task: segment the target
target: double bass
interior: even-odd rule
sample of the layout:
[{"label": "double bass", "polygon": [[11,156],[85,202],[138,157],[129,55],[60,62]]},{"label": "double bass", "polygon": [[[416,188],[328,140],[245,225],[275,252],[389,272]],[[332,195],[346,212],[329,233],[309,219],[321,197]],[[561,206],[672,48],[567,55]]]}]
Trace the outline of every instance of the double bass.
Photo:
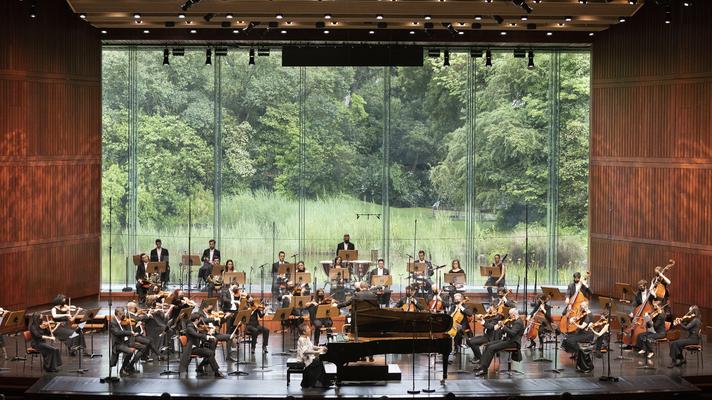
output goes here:
[{"label": "double bass", "polygon": [[[623,343],[628,346],[632,346],[636,343],[638,335],[647,331],[646,322],[644,318],[646,314],[652,314],[654,310],[653,304],[650,300],[650,295],[653,295],[659,298],[664,298],[665,290],[664,284],[660,281],[659,276],[657,276],[652,279],[647,298],[643,299],[643,303],[639,305],[634,309],[630,327],[624,332]],[[663,273],[675,264],[674,260],[668,260],[671,262],[659,273]],[[658,297],[658,290],[662,294]]]},{"label": "double bass", "polygon": [[653,293],[657,299],[661,299],[665,297],[666,292],[666,288],[663,282],[661,281],[660,276],[673,266],[675,265],[675,261],[673,259],[669,259],[669,264],[664,267],[653,279],[651,283],[651,293]]},{"label": "double bass", "polygon": [[[566,314],[562,316],[559,322],[559,328],[562,333],[574,333],[577,329],[576,325],[570,322],[572,317],[577,321],[582,315],[580,304],[587,300],[580,289],[576,293],[568,308]],[[586,277],[581,279],[582,285],[585,283],[588,287],[588,283],[587,281],[590,276],[590,271],[586,273]]]}]

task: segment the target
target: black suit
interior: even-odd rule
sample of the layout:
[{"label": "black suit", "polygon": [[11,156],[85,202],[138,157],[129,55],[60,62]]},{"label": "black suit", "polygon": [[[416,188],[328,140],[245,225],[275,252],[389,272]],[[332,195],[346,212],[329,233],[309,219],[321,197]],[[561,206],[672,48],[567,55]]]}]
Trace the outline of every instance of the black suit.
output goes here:
[{"label": "black suit", "polygon": [[338,304],[339,309],[340,308],[351,306],[354,300],[361,301],[370,301],[377,304],[378,298],[376,294],[368,290],[361,290],[354,293],[352,297],[347,301]]},{"label": "black suit", "polygon": [[137,267],[135,276],[136,284],[136,291],[140,301],[143,302],[143,299],[145,299],[147,293],[147,289],[142,286],[139,280],[146,279],[146,265],[142,261]]},{"label": "black suit", "polygon": [[337,245],[336,253],[337,257],[338,255],[339,250],[355,250],[355,246],[354,243],[350,242],[346,243],[347,242],[342,242]]},{"label": "black suit", "polygon": [[[161,248],[161,252],[159,255],[156,248],[151,250],[150,257],[150,261],[153,262],[167,261],[169,254],[168,250],[164,248]],[[164,284],[168,282],[170,269],[167,262],[165,272],[161,274],[161,280]]]},{"label": "black suit", "polygon": [[[133,366],[142,355],[142,351],[146,348],[143,344],[139,343],[130,344],[129,339],[134,336],[130,328],[131,327],[124,327],[117,321],[116,317],[113,317],[109,325],[109,330],[112,337],[112,352],[110,364],[112,366],[117,364],[119,353],[124,353],[124,358],[122,363],[121,370],[133,369]],[[139,352],[138,356],[134,356],[134,352],[138,350]]]},{"label": "black suit", "polygon": [[188,322],[186,327],[185,334],[187,338],[187,342],[182,352],[179,367],[179,372],[187,372],[190,361],[191,355],[196,355],[203,359],[199,365],[199,369],[203,368],[209,363],[214,372],[219,372],[219,367],[215,358],[215,351],[206,347],[202,347],[202,343],[208,340],[207,335],[199,331],[192,322]]},{"label": "black suit", "polygon": [[251,346],[253,350],[256,346],[257,338],[262,333],[262,345],[264,349],[269,343],[269,329],[265,328],[264,326],[260,325],[259,318],[264,318],[265,314],[263,310],[258,309],[251,313],[250,318],[248,321],[246,328],[246,332],[251,335]]},{"label": "black suit", "polygon": [[[490,343],[485,349],[482,355],[480,365],[482,370],[487,370],[495,354],[504,349],[509,348],[520,348],[520,343],[524,330],[524,324],[521,319],[517,319],[509,324],[502,327],[501,330],[504,335],[503,339]],[[512,359],[516,361],[521,361],[521,354],[518,352],[512,355]]]},{"label": "black suit", "polygon": [[210,258],[210,249],[208,248],[203,251],[201,260],[203,261],[203,264],[199,270],[198,278],[205,280],[210,274],[212,270],[212,265],[211,263],[215,260],[220,259],[220,252],[218,249],[214,249],[212,258]]}]

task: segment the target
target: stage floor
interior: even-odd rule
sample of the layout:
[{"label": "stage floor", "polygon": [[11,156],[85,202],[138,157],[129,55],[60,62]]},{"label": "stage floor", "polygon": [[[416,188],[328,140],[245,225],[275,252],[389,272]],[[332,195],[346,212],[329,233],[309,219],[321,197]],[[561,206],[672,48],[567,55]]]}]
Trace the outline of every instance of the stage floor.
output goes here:
[{"label": "stage floor", "polygon": [[[106,333],[98,333],[94,339],[94,352],[104,356],[91,359],[86,357],[82,358],[82,367],[88,369],[84,376],[71,371],[78,369],[78,358],[63,354],[64,365],[59,373],[43,376],[38,359],[15,362],[7,361],[0,362],[0,367],[10,368],[0,372],[0,388],[23,378],[41,378],[27,393],[43,398],[61,393],[71,393],[73,399],[81,396],[100,397],[107,395],[134,397],[141,395],[155,396],[165,392],[188,397],[233,397],[237,396],[273,398],[289,396],[300,397],[324,396],[329,397],[390,397],[407,396],[407,390],[411,388],[413,375],[410,355],[388,355],[387,363],[397,363],[402,372],[402,381],[367,385],[344,385],[336,389],[320,390],[301,390],[300,385],[301,375],[292,375],[291,386],[286,385],[286,357],[274,353],[281,351],[281,335],[271,334],[269,355],[263,356],[259,348],[255,355],[241,353],[241,359],[249,363],[239,365],[249,376],[220,379],[196,377],[195,362],[191,364],[187,378],[167,377],[159,375],[165,368],[165,362],[148,362],[141,365],[142,373],[121,379],[120,383],[110,386],[99,383],[99,378],[108,375],[108,346]],[[611,375],[622,378],[618,383],[599,382],[598,377],[604,373],[602,359],[594,359],[595,371],[586,374],[578,373],[568,355],[558,352],[558,367],[563,370],[559,373],[552,373],[553,362],[535,362],[539,356],[554,359],[554,346],[552,342],[544,352],[523,350],[524,362],[513,364],[513,368],[522,372],[511,377],[496,370],[506,368],[506,358],[501,366],[493,364],[486,379],[473,376],[470,349],[464,350],[465,356],[456,356],[449,368],[448,381],[441,386],[442,366],[439,356],[431,372],[431,387],[437,391],[430,396],[442,396],[450,392],[459,397],[506,397],[524,395],[538,397],[548,397],[566,392],[588,396],[614,394],[635,394],[647,393],[649,397],[664,398],[676,393],[694,394],[697,388],[686,381],[683,377],[712,377],[712,363],[699,363],[694,355],[688,356],[688,363],[681,368],[669,369],[668,345],[661,345],[661,353],[654,356],[654,369],[639,369],[642,358],[635,353],[625,352],[629,360],[615,360],[618,350],[611,353]],[[425,389],[428,384],[428,357],[422,353],[415,356],[415,389]],[[235,370],[235,363],[225,363],[222,351],[218,351],[217,356],[222,372]],[[7,347],[10,357],[15,353],[15,337],[8,337]],[[712,358],[712,351],[706,348],[704,356],[708,361]],[[385,356],[376,356],[375,363],[386,363]],[[177,370],[177,359],[171,359],[171,369]],[[20,354],[24,353],[24,343],[19,343]],[[421,391],[420,396],[429,396]]]}]

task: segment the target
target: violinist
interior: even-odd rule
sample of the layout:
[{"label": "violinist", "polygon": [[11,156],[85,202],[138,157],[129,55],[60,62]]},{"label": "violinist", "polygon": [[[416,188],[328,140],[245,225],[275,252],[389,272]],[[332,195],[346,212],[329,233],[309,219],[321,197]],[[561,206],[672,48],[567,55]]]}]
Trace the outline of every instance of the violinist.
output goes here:
[{"label": "violinist", "polygon": [[222,271],[217,275],[212,275],[212,268],[206,279],[207,287],[207,294],[209,298],[213,298],[216,293],[219,293],[223,285],[223,280]]},{"label": "violinist", "polygon": [[326,298],[324,290],[320,288],[316,290],[316,291],[311,302],[307,304],[306,308],[309,315],[310,321],[313,328],[314,343],[318,344],[322,327],[328,328],[333,326],[333,322],[331,318],[316,318],[318,306],[323,305],[328,305],[333,303],[332,298]]},{"label": "violinist", "polygon": [[205,367],[210,364],[216,378],[224,378],[224,376],[219,370],[219,366],[215,358],[214,345],[216,338],[212,335],[201,332],[199,328],[200,316],[198,313],[192,313],[189,321],[186,325],[185,334],[187,338],[187,342],[183,350],[180,361],[179,368],[179,373],[188,372],[188,367],[190,363],[191,355],[195,355],[203,359],[196,369],[199,376],[203,376],[207,374]]},{"label": "violinist", "polygon": [[608,350],[608,345],[610,341],[610,328],[608,322],[609,315],[608,314],[608,310],[604,310],[599,319],[599,320],[589,325],[589,330],[593,333],[594,337],[594,348],[593,350],[595,357],[600,358],[602,357],[601,350],[604,349]]},{"label": "violinist", "polygon": [[53,301],[54,306],[51,310],[52,320],[60,324],[54,332],[58,340],[63,341],[70,351],[70,356],[75,356],[80,348],[86,350],[86,345],[83,334],[80,329],[72,327],[78,316],[80,310],[73,306],[68,305],[66,296],[62,294],[58,294]]},{"label": "violinist", "polygon": [[53,330],[60,326],[58,324],[53,328],[49,320],[42,321],[40,313],[34,313],[31,318],[29,326],[32,347],[41,353],[43,362],[43,370],[51,373],[58,372],[57,368],[62,365],[61,353],[59,349],[51,344],[55,342],[56,338]]},{"label": "violinist", "polygon": [[670,343],[670,356],[673,362],[667,367],[670,368],[679,367],[686,363],[683,356],[683,347],[690,345],[697,345],[701,343],[701,337],[700,333],[701,329],[700,311],[698,306],[692,305],[686,315],[680,318],[676,318],[673,322],[673,327],[678,325],[689,333],[686,338],[681,338]]},{"label": "violinist", "polygon": [[135,364],[142,355],[145,346],[131,340],[139,334],[131,330],[130,326],[126,321],[125,310],[121,307],[117,307],[114,312],[114,317],[109,324],[109,331],[112,337],[112,353],[110,363],[111,368],[117,364],[120,352],[124,354],[123,362],[120,371],[121,376],[132,374],[136,372]]},{"label": "violinist", "polygon": [[269,341],[269,330],[260,324],[260,319],[265,317],[264,305],[255,303],[254,299],[250,297],[247,301],[248,306],[251,311],[250,317],[247,323],[246,332],[251,335],[251,351],[254,355],[257,342],[257,338],[261,333],[262,337],[262,345],[263,353],[269,353],[267,348]]},{"label": "violinist", "polygon": [[501,321],[504,317],[497,312],[497,307],[491,303],[487,310],[487,314],[477,314],[474,316],[476,321],[479,321],[483,326],[483,334],[481,335],[472,337],[467,340],[467,344],[473,352],[473,357],[472,362],[476,364],[480,362],[482,356],[481,347],[496,340],[495,334],[496,332],[495,327],[499,321]]},{"label": "violinist", "polygon": [[651,359],[654,355],[652,348],[652,345],[655,341],[666,337],[665,320],[665,312],[664,308],[668,305],[662,305],[661,301],[656,299],[657,300],[653,300],[653,312],[649,314],[647,312],[643,317],[647,331],[638,335],[635,347],[640,349],[638,353],[645,356],[647,359]]},{"label": "violinist", "polygon": [[495,254],[491,267],[496,268],[498,272],[499,276],[497,277],[493,276],[489,276],[485,284],[490,299],[494,298],[493,297],[493,288],[502,288],[506,286],[505,276],[506,274],[506,267],[500,255],[501,254]]},{"label": "violinist", "polygon": [[228,349],[228,353],[229,355],[232,348],[232,339],[233,341],[232,331],[230,331],[226,334],[219,333],[222,323],[222,319],[217,315],[212,314],[214,310],[212,303],[205,303],[199,312],[199,315],[203,324],[208,327],[208,334],[212,335],[215,339],[206,343],[206,347],[214,351],[216,349],[218,342],[222,342],[227,343]]},{"label": "violinist", "polygon": [[[311,289],[308,281],[303,281],[301,280],[297,281],[296,275],[293,279],[295,280],[295,287],[298,287],[300,290],[300,295],[305,296],[310,295]],[[296,264],[295,276],[297,272],[298,273],[307,273],[304,261],[300,261]]]},{"label": "violinist", "polygon": [[134,338],[135,342],[139,343],[146,347],[142,353],[141,360],[148,362],[154,361],[149,357],[152,351],[158,359],[160,356],[158,349],[160,346],[160,341],[159,336],[163,330],[158,325],[153,322],[148,322],[153,319],[151,314],[146,312],[140,312],[135,302],[131,301],[126,304],[126,317],[125,321],[129,321],[129,329],[136,333]]},{"label": "violinist", "polygon": [[[534,318],[540,323],[538,332],[539,348],[543,350],[544,344],[543,338],[548,333],[554,332],[552,324],[552,307],[549,303],[550,297],[545,294],[540,294],[531,313],[527,318],[528,321]],[[530,349],[536,346],[534,339],[530,337],[530,344],[526,347]]]},{"label": "violinist", "polygon": [[577,317],[571,317],[569,322],[576,327],[576,331],[572,333],[567,334],[561,343],[563,350],[573,355],[570,357],[574,359],[576,354],[579,349],[579,344],[585,342],[591,342],[593,339],[593,334],[588,328],[592,321],[591,314],[587,301],[580,303],[580,315]]},{"label": "violinist", "polygon": [[423,307],[417,300],[414,296],[413,290],[411,286],[406,286],[405,291],[405,296],[400,298],[395,307],[404,311],[408,312],[423,311]]},{"label": "violinist", "polygon": [[576,299],[578,293],[581,293],[587,301],[590,300],[592,294],[586,282],[582,280],[580,271],[573,274],[573,282],[568,285],[566,294],[565,303],[565,307],[563,312],[564,316],[568,311],[568,309]]},{"label": "violinist", "polygon": [[142,252],[140,256],[142,262],[137,266],[135,275],[136,285],[136,292],[140,303],[145,303],[146,296],[149,288],[150,288],[150,279],[149,275],[147,271],[149,259],[148,255]]},{"label": "violinist", "polygon": [[[495,330],[501,330],[502,334],[501,339],[494,341],[487,345],[483,353],[479,364],[476,364],[474,370],[476,376],[481,376],[486,375],[492,360],[497,353],[502,350],[508,348],[520,348],[521,344],[521,338],[525,328],[523,323],[516,308],[511,308],[508,313],[508,318],[498,322],[495,326]],[[521,361],[521,353],[518,352],[512,355],[512,359],[516,361]]]},{"label": "violinist", "polygon": [[[194,308],[195,304],[189,299],[185,295],[183,291],[179,289],[175,289],[171,294],[172,300],[171,304],[172,306],[171,311],[168,318],[172,327],[174,327],[180,322],[176,320],[181,311],[186,308]],[[178,328],[182,329],[182,326]]]}]

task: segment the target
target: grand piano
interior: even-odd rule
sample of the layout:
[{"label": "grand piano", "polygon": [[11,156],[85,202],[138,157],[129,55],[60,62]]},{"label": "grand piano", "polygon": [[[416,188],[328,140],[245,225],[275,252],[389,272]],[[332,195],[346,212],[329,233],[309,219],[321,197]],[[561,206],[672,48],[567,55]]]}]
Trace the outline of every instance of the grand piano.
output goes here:
[{"label": "grand piano", "polygon": [[327,351],[320,357],[322,361],[328,361],[334,363],[337,367],[337,378],[341,369],[350,362],[355,362],[362,358],[382,354],[438,353],[442,355],[443,365],[443,381],[447,378],[448,359],[452,346],[452,339],[447,332],[452,326],[452,317],[447,314],[435,314],[427,312],[406,312],[379,308],[376,302],[368,300],[361,300],[352,302],[352,309],[351,334],[342,341],[335,341],[327,343]]}]

